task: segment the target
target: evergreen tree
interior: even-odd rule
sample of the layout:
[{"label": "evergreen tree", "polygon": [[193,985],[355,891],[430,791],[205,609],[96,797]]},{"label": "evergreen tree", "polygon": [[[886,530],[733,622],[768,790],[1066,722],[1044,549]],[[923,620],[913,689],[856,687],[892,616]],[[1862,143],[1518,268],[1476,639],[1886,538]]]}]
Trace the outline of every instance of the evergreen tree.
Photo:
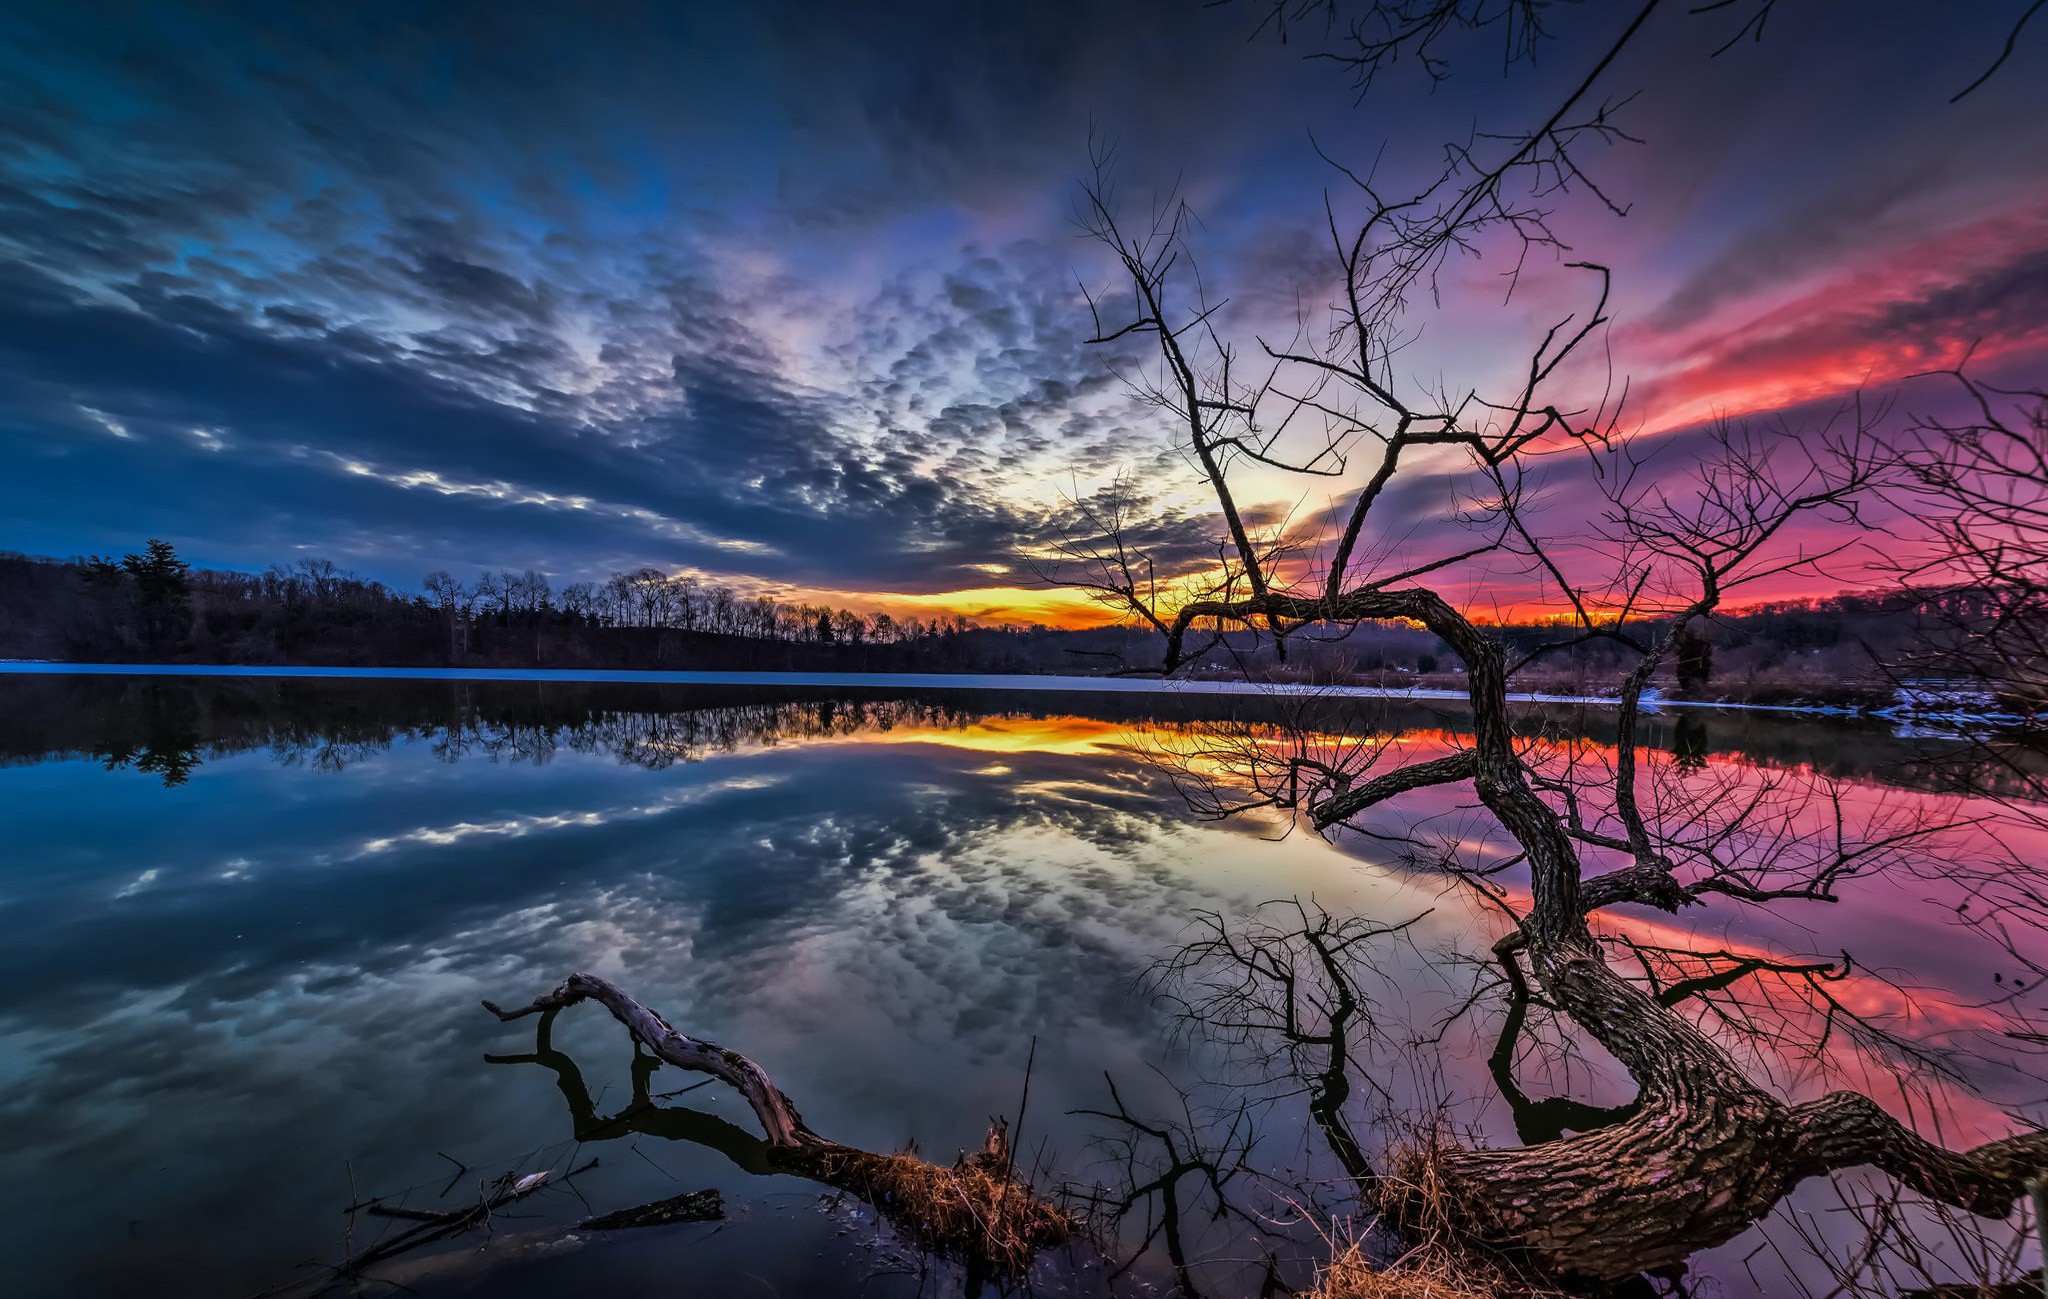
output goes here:
[{"label": "evergreen tree", "polygon": [[150,538],[142,554],[131,553],[124,556],[120,566],[134,582],[145,644],[152,648],[162,648],[182,634],[186,620],[189,591],[189,565],[178,556],[170,542]]}]

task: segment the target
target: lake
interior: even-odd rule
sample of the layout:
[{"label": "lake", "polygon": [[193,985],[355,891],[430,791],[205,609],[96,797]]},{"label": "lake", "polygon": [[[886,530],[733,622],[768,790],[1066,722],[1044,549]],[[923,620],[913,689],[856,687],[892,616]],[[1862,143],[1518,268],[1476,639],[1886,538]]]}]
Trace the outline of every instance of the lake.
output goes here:
[{"label": "lake", "polygon": [[[580,969],[613,980],[677,1025],[759,1061],[820,1133],[875,1151],[916,1145],[940,1163],[980,1143],[992,1114],[1019,1118],[1019,1160],[1041,1186],[1100,1201],[1128,1189],[1131,1127],[1093,1112],[1115,1109],[1207,1130],[1244,1094],[1258,1143],[1232,1190],[1271,1208],[1280,1185],[1341,1213],[1329,1158],[1265,1059],[1192,1029],[1142,976],[1210,914],[1235,924],[1286,898],[1407,928],[1383,944],[1381,1018],[1436,1038],[1377,1074],[1389,1109],[1439,1103],[1477,1132],[1511,1142],[1517,1119],[1488,1080],[1492,1022],[1459,1010],[1487,944],[1501,929],[1494,911],[1366,835],[1327,841],[1264,816],[1202,819],[1185,800],[1187,757],[1207,735],[1263,717],[1259,698],[1174,692],[1070,693],[870,687],[40,674],[0,677],[0,1214],[14,1295],[317,1293],[329,1269],[418,1223],[362,1206],[436,1212],[476,1202],[495,1178],[551,1170],[557,1180],[478,1229],[394,1258],[379,1274],[420,1294],[880,1295],[960,1292],[961,1279],[878,1227],[871,1207],[796,1177],[748,1169],[752,1115],[724,1086],[645,1064],[600,1007],[501,1024],[479,1002],[524,1003]],[[1856,881],[1843,902],[1630,918],[1636,937],[1688,931],[1728,950],[1856,956],[1841,1002],[1947,1049],[1951,1076],[1913,1089],[1896,1061],[1843,1024],[1822,1059],[1765,1060],[1790,1094],[1850,1079],[1892,1104],[1937,1105],[1951,1142],[1996,1134],[2043,1091],[2001,1017],[2021,973],[1958,916],[1959,895],[1921,862]],[[1971,812],[1932,775],[1956,742],[1861,721],[1702,711],[1650,719],[1650,740],[1679,788],[1830,787],[1829,804],[1784,823],[1796,838],[1826,820]],[[1317,1244],[1300,1226],[1207,1214],[1184,1237],[1192,1277],[1213,1296],[1257,1295],[1269,1266],[1298,1283]],[[1386,736],[1421,753],[1454,742],[1463,718],[1450,701],[1313,701],[1320,730]],[[1175,1274],[1158,1240],[1128,1274],[1078,1248],[1040,1264],[1036,1293],[1171,1293]],[[1701,1259],[1725,1294],[1769,1293],[1802,1264],[1782,1222]],[[707,1187],[723,1193],[723,1220],[604,1233],[572,1230],[583,1218]],[[1598,753],[1613,719],[1599,708],[1530,709],[1529,731]],[[1437,790],[1394,813],[1402,822],[1484,837],[1466,791]],[[1572,1061],[1564,1077],[1596,1102],[1627,1097],[1594,1061]],[[1125,1252],[1144,1242],[1160,1206],[1147,1200],[1122,1223]],[[1944,842],[1953,861],[1983,845],[1981,827]]]}]

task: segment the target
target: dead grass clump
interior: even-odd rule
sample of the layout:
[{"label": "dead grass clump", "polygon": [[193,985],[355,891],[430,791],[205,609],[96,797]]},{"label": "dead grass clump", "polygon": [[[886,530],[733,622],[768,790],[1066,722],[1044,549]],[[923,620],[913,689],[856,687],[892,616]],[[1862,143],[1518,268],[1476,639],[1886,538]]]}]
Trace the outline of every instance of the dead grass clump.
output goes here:
[{"label": "dead grass clump", "polygon": [[977,1151],[947,1169],[907,1153],[880,1155],[864,1154],[830,1180],[862,1197],[908,1237],[944,1255],[1000,1275],[1021,1275],[1039,1250],[1067,1242],[1075,1227],[1071,1219],[1012,1176],[1002,1160]]},{"label": "dead grass clump", "polygon": [[1319,1275],[1308,1299],[1500,1299],[1499,1275],[1486,1268],[1475,1269],[1445,1251],[1433,1249],[1412,1251],[1384,1269],[1370,1264],[1359,1245],[1353,1243],[1339,1253]]},{"label": "dead grass clump", "polygon": [[1375,1204],[1383,1220],[1414,1245],[1458,1254],[1463,1233],[1459,1225],[1470,1218],[1466,1209],[1450,1189],[1443,1174],[1445,1152],[1455,1146],[1454,1138],[1442,1124],[1419,1125],[1406,1141],[1389,1146],[1382,1159],[1389,1173],[1374,1186]]},{"label": "dead grass clump", "polygon": [[1460,1227],[1469,1215],[1443,1174],[1443,1154],[1456,1143],[1447,1126],[1440,1121],[1418,1123],[1406,1141],[1390,1147],[1381,1159],[1389,1172],[1373,1188],[1380,1224],[1408,1247],[1397,1259],[1377,1267],[1359,1243],[1332,1241],[1333,1259],[1318,1277],[1309,1299],[1563,1299],[1537,1279],[1515,1273]]}]

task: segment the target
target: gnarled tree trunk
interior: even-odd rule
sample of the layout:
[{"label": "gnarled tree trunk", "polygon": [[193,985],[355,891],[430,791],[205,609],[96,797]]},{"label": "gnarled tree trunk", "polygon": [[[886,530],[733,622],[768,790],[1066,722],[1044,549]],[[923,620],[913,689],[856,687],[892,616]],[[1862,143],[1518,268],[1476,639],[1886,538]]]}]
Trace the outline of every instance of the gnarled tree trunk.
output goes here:
[{"label": "gnarled tree trunk", "polygon": [[1179,634],[1197,618],[1218,616],[1242,623],[1269,614],[1300,622],[1411,617],[1450,643],[1467,664],[1474,733],[1470,750],[1345,787],[1307,810],[1318,825],[1330,825],[1418,786],[1470,779],[1481,802],[1527,854],[1532,903],[1503,950],[1505,960],[1525,959],[1547,1002],[1618,1060],[1640,1089],[1631,1113],[1608,1127],[1516,1148],[1457,1148],[1433,1151],[1433,1181],[1458,1201],[1467,1237],[1554,1276],[1614,1280],[1672,1265],[1741,1233],[1805,1179],[1856,1166],[1875,1166],[1931,1199],[1987,1217],[2006,1217],[2048,1164],[2048,1132],[2025,1133],[1960,1153],[1934,1146],[1858,1093],[1838,1092],[1813,1103],[1792,1105],[1753,1083],[1722,1047],[1685,1017],[1609,967],[1587,923],[1587,912],[1621,901],[1671,910],[1690,899],[1646,843],[1638,816],[1631,817],[1635,864],[1586,881],[1576,844],[1559,814],[1535,792],[1511,731],[1503,645],[1428,590],[1362,590],[1324,599],[1278,595],[1185,605],[1169,634],[1168,665],[1177,664]]},{"label": "gnarled tree trunk", "polygon": [[[1612,1280],[1669,1266],[1740,1234],[1804,1179],[1855,1166],[1874,1165],[1931,1199],[1991,1218],[2010,1215],[2030,1179],[2048,1166],[2048,1131],[2022,1134],[1961,1153],[1928,1143],[1860,1094],[1839,1091],[1811,1104],[1790,1105],[1752,1083],[1723,1049],[1690,1021],[1611,969],[1590,934],[1578,855],[1556,813],[1535,794],[1510,740],[1502,650],[1460,617],[1437,628],[1467,658],[1475,717],[1475,787],[1482,801],[1529,854],[1533,904],[1520,929],[1532,972],[1554,1007],[1615,1057],[1640,1088],[1634,1114],[1595,1131],[1518,1148],[1437,1151],[1438,1177],[1466,1212],[1468,1232],[1488,1246],[1524,1257],[1548,1274]],[[1658,906],[1665,881],[1642,872],[1648,884],[1638,901]]]}]

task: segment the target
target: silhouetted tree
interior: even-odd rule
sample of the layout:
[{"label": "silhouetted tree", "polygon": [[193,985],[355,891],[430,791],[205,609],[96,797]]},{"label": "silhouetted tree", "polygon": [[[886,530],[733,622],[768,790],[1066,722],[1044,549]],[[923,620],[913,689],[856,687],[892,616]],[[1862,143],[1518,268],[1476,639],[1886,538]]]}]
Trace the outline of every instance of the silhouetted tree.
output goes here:
[{"label": "silhouetted tree", "polygon": [[1696,694],[1703,692],[1711,679],[1713,668],[1713,646],[1711,641],[1694,626],[1680,638],[1676,652],[1675,670],[1678,687],[1683,693]]},{"label": "silhouetted tree", "polygon": [[182,636],[186,628],[189,566],[178,556],[170,542],[151,538],[142,553],[125,555],[120,566],[134,584],[144,643],[153,650],[161,650]]}]

